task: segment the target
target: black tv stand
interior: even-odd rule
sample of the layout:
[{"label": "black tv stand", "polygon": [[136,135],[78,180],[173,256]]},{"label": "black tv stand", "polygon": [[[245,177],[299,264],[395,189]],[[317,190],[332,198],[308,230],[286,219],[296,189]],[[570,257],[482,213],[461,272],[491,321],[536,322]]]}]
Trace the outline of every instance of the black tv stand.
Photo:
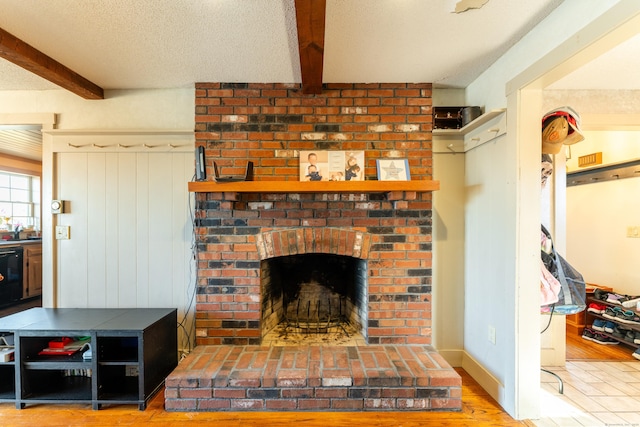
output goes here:
[{"label": "black tv stand", "polygon": [[[178,365],[177,341],[177,310],[160,308],[111,309],[69,308],[56,309],[33,308],[0,319],[0,334],[14,341],[14,361],[0,362],[0,402],[15,402],[16,408],[21,409],[32,403],[91,403],[94,410],[109,404],[137,404],[140,410],[146,409],[148,401],[161,387],[166,377]],[[38,354],[53,341],[64,337],[86,337],[91,347],[92,358],[87,358],[79,351],[71,355],[46,355]]]}]

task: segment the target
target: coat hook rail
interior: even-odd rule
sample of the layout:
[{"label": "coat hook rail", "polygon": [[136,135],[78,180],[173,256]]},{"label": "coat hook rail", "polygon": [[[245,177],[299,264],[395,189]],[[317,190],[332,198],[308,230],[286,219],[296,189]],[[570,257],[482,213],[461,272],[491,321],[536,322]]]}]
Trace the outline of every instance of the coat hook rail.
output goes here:
[{"label": "coat hook rail", "polygon": [[69,143],[68,142],[68,146],[74,148],[81,148],[81,146],[80,145],[76,145]]}]

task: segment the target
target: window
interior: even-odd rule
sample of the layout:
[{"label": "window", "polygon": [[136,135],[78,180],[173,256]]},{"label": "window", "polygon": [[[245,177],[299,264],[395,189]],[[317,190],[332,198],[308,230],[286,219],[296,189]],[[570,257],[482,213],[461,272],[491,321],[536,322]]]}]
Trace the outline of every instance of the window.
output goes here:
[{"label": "window", "polygon": [[5,229],[12,229],[19,225],[24,228],[33,227],[39,230],[40,226],[40,177],[27,175],[16,174],[0,171],[0,228]]}]

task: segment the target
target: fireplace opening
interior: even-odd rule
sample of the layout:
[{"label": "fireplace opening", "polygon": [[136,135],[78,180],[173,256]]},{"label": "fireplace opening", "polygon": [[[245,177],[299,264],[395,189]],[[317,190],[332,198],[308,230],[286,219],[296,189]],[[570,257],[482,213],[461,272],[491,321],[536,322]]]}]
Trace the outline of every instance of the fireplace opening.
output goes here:
[{"label": "fireplace opening", "polygon": [[261,262],[261,316],[262,341],[263,345],[293,345],[317,343],[325,343],[335,345],[357,345],[365,343],[367,318],[367,261],[353,257],[329,254],[303,254],[266,259]]}]

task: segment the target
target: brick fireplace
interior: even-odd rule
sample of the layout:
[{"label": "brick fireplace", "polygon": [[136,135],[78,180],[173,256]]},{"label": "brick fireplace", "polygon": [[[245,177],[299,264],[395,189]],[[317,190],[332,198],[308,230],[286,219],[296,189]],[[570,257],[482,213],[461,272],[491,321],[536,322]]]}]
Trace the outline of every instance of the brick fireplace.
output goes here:
[{"label": "brick fireplace", "polygon": [[[356,192],[352,193],[308,192],[228,192],[222,190],[196,194],[196,226],[198,253],[198,280],[196,300],[196,350],[167,381],[167,408],[175,410],[249,409],[253,410],[428,409],[460,409],[460,378],[431,346],[431,192]],[[208,177],[215,160],[222,175],[243,173],[247,160],[253,160],[256,181],[298,181],[299,150],[365,150],[365,180],[376,180],[376,158],[408,158],[412,180],[431,180],[431,84],[328,84],[321,95],[302,95],[298,84],[236,84],[204,83],[196,85],[196,144],[205,147]],[[304,348],[274,349],[263,346],[264,326],[278,321],[273,307],[278,305],[278,298],[264,298],[268,262],[306,255],[324,255],[353,259],[365,282],[348,311],[355,311],[354,322],[359,324],[365,345],[345,348],[310,346]]]}]

